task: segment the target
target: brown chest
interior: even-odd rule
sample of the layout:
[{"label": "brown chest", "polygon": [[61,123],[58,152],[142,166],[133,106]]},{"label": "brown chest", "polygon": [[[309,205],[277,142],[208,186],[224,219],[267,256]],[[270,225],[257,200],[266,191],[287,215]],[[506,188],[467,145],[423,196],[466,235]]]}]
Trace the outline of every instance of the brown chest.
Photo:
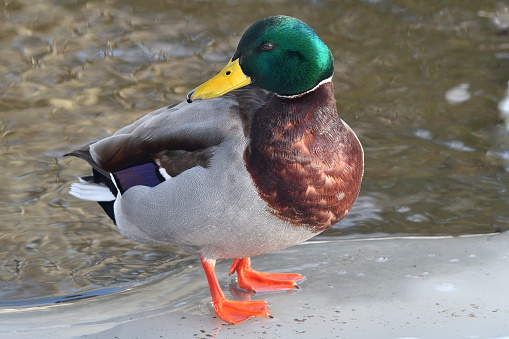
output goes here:
[{"label": "brown chest", "polygon": [[340,221],[350,210],[359,193],[363,172],[363,153],[361,145],[352,130],[338,117],[331,84],[310,93],[314,97],[304,97],[293,99],[283,99],[275,96],[269,103],[258,111],[253,120],[250,133],[251,141],[245,152],[246,165],[260,196],[267,203],[270,213],[297,226],[309,227],[314,232],[320,232]]}]

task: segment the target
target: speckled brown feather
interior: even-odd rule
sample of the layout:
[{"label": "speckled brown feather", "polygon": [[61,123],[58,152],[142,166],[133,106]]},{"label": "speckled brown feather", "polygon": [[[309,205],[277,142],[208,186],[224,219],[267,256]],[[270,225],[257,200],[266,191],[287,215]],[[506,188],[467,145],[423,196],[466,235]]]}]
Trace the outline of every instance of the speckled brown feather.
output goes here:
[{"label": "speckled brown feather", "polygon": [[314,232],[321,232],[341,220],[350,210],[359,193],[363,172],[363,150],[355,134],[338,116],[335,102],[332,82],[326,82],[317,89],[298,98],[288,99],[275,96],[255,113],[252,123],[250,134],[251,140],[244,156],[247,168],[261,197],[267,204],[274,215],[295,225],[308,227]]}]

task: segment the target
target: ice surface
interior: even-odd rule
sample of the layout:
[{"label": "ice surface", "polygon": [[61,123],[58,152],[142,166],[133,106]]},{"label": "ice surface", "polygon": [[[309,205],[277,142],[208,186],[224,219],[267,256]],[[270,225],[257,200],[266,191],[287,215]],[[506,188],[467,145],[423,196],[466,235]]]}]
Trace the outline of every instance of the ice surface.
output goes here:
[{"label": "ice surface", "polygon": [[[463,237],[434,237],[359,239],[348,239],[323,237],[286,250],[254,258],[253,266],[259,270],[303,273],[306,277],[298,291],[256,294],[252,299],[263,299],[269,301],[274,319],[255,318],[235,326],[223,324],[213,313],[206,279],[198,261],[170,276],[142,286],[96,298],[51,306],[20,309],[0,310],[0,338],[52,338],[67,337],[94,338],[262,338],[501,338],[509,336],[509,233]],[[217,268],[219,278],[228,297],[232,292],[238,295],[233,278],[227,275],[231,261],[220,261]]]}]

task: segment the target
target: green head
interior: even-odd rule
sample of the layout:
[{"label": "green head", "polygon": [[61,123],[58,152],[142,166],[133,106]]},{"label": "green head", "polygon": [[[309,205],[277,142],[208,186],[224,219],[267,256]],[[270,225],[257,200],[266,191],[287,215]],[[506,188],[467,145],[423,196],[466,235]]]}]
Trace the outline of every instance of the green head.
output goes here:
[{"label": "green head", "polygon": [[216,98],[230,91],[252,83],[283,96],[292,96],[302,94],[316,87],[319,83],[333,75],[334,63],[330,50],[310,27],[298,19],[285,16],[272,16],[259,21],[254,24],[245,32],[240,41],[235,54],[226,67],[214,77],[196,88],[186,96],[189,103],[197,99],[209,99]]},{"label": "green head", "polygon": [[284,96],[298,95],[312,89],[322,81],[332,76],[334,69],[334,62],[332,54],[328,48],[313,30],[305,23],[295,18],[286,16],[273,16],[261,20],[252,25],[243,35],[232,60],[238,59],[242,71],[258,86]]}]

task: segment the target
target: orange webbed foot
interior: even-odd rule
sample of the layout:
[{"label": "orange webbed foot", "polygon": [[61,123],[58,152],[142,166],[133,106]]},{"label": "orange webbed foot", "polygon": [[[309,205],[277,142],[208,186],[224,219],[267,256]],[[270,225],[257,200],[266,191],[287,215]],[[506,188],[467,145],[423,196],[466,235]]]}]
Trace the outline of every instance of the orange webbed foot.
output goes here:
[{"label": "orange webbed foot", "polygon": [[221,289],[215,273],[215,259],[207,259],[200,255],[200,258],[208,281],[216,315],[224,321],[230,324],[237,324],[253,317],[264,317],[268,318],[272,317],[266,301],[238,301],[226,299],[224,294]]},{"label": "orange webbed foot", "polygon": [[261,317],[272,318],[267,302],[262,300],[258,301],[238,301],[221,298],[223,299],[213,301],[216,315],[224,321],[230,324],[237,324],[253,317]]},{"label": "orange webbed foot", "polygon": [[239,287],[251,292],[274,291],[294,289],[298,289],[299,288],[296,282],[304,278],[304,276],[299,274],[285,273],[272,273],[260,272],[252,269],[251,266],[250,258],[239,258],[234,261],[229,273],[232,274],[236,271],[238,274],[238,283]]}]

